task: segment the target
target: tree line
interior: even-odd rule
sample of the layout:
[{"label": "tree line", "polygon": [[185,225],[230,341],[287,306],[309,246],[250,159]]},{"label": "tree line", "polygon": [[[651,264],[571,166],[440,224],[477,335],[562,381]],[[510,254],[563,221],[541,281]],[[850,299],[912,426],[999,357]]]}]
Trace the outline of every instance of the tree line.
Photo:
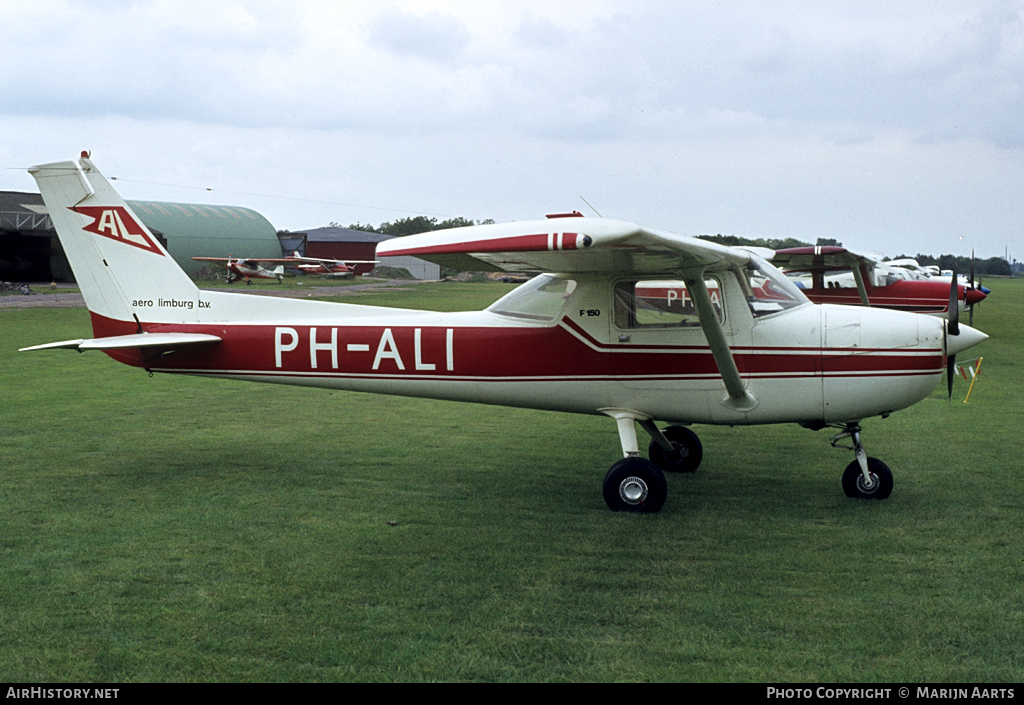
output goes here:
[{"label": "tree line", "polygon": [[[373,232],[391,236],[404,236],[445,229],[487,224],[494,224],[493,220],[474,221],[466,218],[457,217],[439,221],[435,218],[424,216],[414,216],[383,223],[375,227],[369,224],[355,223],[347,226],[348,229],[369,232]],[[330,227],[346,227],[332,222]]]}]

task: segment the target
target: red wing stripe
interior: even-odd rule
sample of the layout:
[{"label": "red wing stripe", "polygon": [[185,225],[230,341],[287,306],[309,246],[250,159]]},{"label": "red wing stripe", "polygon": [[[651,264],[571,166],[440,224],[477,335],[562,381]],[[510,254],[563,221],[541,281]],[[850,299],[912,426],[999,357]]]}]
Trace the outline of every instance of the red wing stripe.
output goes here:
[{"label": "red wing stripe", "polygon": [[577,233],[543,233],[475,241],[470,241],[394,249],[380,254],[384,256],[394,256],[444,254],[463,254],[509,252],[538,252],[558,250],[577,250]]}]

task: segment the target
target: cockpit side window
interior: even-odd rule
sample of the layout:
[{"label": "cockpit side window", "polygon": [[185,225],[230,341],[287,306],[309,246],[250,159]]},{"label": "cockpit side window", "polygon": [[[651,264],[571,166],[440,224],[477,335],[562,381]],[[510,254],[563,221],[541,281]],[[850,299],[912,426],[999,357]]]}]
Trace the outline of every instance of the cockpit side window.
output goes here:
[{"label": "cockpit side window", "polygon": [[[614,287],[615,309],[615,324],[620,329],[664,328],[679,327],[700,327],[700,321],[693,301],[688,294],[685,282],[678,280],[619,281]],[[724,323],[724,309],[721,296],[721,286],[717,279],[707,278],[706,284],[719,322]]]}]

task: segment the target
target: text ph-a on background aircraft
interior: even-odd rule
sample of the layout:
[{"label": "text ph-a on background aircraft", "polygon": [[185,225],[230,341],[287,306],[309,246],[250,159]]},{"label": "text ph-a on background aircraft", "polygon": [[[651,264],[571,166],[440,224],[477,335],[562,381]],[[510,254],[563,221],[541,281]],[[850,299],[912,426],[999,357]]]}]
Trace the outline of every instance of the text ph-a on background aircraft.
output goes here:
[{"label": "text ph-a on background aircraft", "polygon": [[[905,268],[890,266],[878,257],[855,253],[837,246],[811,246],[776,250],[770,261],[794,280],[812,302],[822,304],[860,305],[926,314],[947,318],[951,310],[950,279],[941,280],[919,275]],[[957,313],[964,313],[986,297],[986,293],[976,288],[959,283],[956,289]]]},{"label": "text ph-a on background aircraft", "polygon": [[[652,512],[661,508],[668,494],[664,471],[694,471],[701,461],[702,445],[688,424],[747,425],[795,422],[812,429],[838,427],[831,444],[847,439],[856,456],[842,475],[842,487],[852,497],[884,498],[892,491],[892,473],[882,461],[866,456],[860,437],[862,419],[888,415],[928,396],[957,352],[983,341],[986,335],[952,321],[880,309],[814,305],[779,271],[749,251],[644,228],[624,221],[576,217],[467,227],[398,238],[378,247],[378,255],[411,255],[461,268],[541,273],[481,312],[443,313],[292,299],[260,299],[197,288],[85,156],[81,159],[31,168],[89,308],[95,337],[29,347],[103,350],[115,360],[150,371],[474,402],[606,416],[616,421],[623,457],[605,474],[604,497],[613,510]],[[649,459],[640,456],[637,424],[651,436]]]},{"label": "text ph-a on background aircraft", "polygon": [[[229,257],[225,258],[205,257],[192,257],[193,260],[212,263],[225,268],[227,272],[226,283],[230,284],[243,279],[249,285],[252,279],[277,279],[280,283],[285,276],[284,267],[281,259],[243,259]],[[277,263],[273,268],[269,268],[265,265]]]}]

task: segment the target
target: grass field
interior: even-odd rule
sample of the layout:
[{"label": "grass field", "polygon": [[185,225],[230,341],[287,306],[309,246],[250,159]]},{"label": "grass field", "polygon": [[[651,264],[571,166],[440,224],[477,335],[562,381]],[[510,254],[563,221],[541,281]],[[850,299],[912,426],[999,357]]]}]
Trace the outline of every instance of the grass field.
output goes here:
[{"label": "grass field", "polygon": [[[853,454],[829,447],[829,431],[815,433],[793,426],[742,428],[695,427],[705,444],[705,462],[694,476],[669,476],[669,501],[656,516],[618,515],[605,509],[600,480],[620,452],[614,423],[604,418],[145,374],[99,354],[17,353],[21,346],[90,335],[85,309],[0,310],[0,501],[0,680],[9,682],[254,681],[488,681],[1019,682],[1024,676],[1024,488],[1020,455],[1024,346],[1024,280],[995,280],[975,324],[993,337],[975,350],[986,359],[969,405],[961,402],[968,386],[960,379],[949,404],[942,389],[908,411],[864,422],[867,451],[893,467],[893,497],[881,502],[847,500],[838,478]],[[485,305],[510,287],[448,283],[361,296],[359,302],[450,309]]]}]

